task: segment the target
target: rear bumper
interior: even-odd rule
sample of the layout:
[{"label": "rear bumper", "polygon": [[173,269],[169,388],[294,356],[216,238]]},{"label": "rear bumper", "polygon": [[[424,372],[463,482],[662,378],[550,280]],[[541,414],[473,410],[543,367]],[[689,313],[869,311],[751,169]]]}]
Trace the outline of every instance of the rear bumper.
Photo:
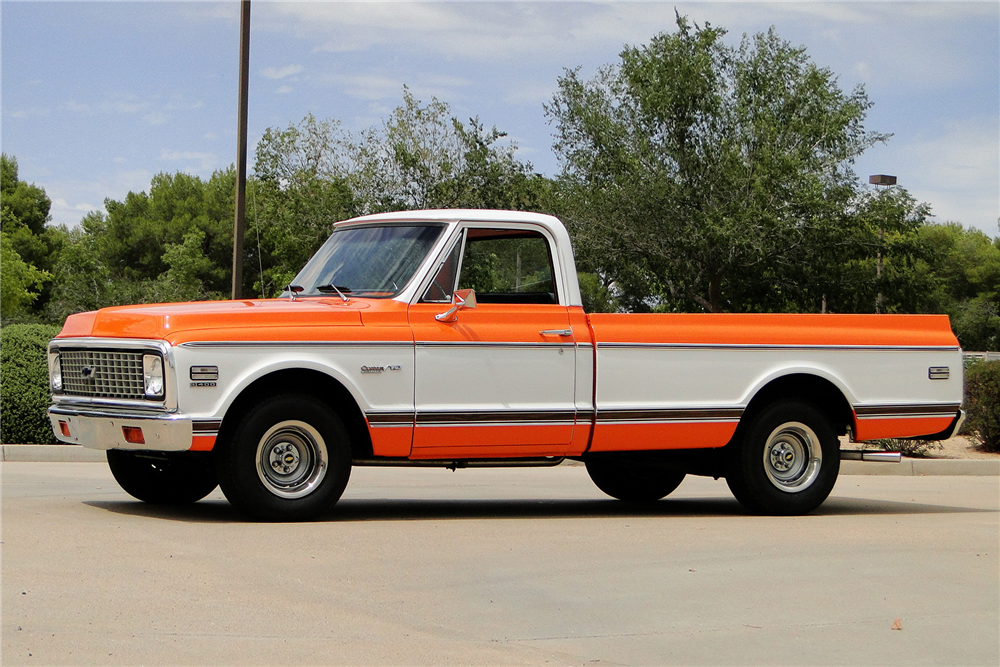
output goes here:
[{"label": "rear bumper", "polygon": [[[186,451],[192,448],[192,420],[189,416],[175,413],[130,411],[124,410],[105,410],[54,405],[47,411],[55,435],[60,441],[81,445],[88,448],[102,450],[116,449],[166,451]],[[135,442],[137,433],[134,429],[141,431],[142,442]],[[132,443],[126,439],[126,427],[130,431]]]}]

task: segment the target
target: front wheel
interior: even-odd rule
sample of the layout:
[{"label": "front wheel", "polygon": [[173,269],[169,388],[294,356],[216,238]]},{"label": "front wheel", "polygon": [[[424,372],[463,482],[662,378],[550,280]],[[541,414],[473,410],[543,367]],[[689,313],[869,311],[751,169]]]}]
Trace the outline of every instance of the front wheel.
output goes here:
[{"label": "front wheel", "polygon": [[612,455],[589,456],[585,461],[587,471],[592,480],[600,490],[612,497],[623,501],[637,503],[654,502],[668,495],[678,487],[685,477],[684,473],[667,470],[654,466],[645,465],[641,462]]},{"label": "front wheel", "polygon": [[826,416],[811,404],[787,401],[773,404],[758,414],[750,423],[738,448],[733,452],[726,480],[736,499],[752,512],[773,515],[793,515],[809,513],[823,503],[834,487],[839,471],[839,441]]},{"label": "front wheel", "polygon": [[107,450],[107,460],[112,473],[119,485],[130,495],[147,503],[160,504],[183,504],[192,503],[202,499],[214,490],[218,484],[214,469],[211,463],[210,455],[196,452],[159,452]]},{"label": "front wheel", "polygon": [[253,406],[220,449],[216,460],[220,486],[233,507],[256,519],[268,521],[290,521],[312,519],[328,510],[342,495],[350,476],[351,456],[349,437],[339,418],[327,405],[310,396],[292,394],[266,399]]}]

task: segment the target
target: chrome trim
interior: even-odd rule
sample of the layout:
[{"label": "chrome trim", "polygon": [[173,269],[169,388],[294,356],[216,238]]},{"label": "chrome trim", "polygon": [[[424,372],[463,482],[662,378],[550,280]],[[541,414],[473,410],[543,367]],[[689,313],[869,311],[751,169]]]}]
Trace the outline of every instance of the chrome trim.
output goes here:
[{"label": "chrome trim", "polygon": [[[162,412],[83,410],[60,406],[51,406],[48,411],[48,417],[55,436],[61,441],[81,445],[88,448],[100,450],[114,449],[164,451],[186,451],[191,448],[193,435],[191,418],[187,415]],[[134,426],[142,429],[145,443],[137,444],[126,441],[122,430],[122,426]],[[63,435],[59,426],[60,421],[67,422],[70,432],[69,438]]]},{"label": "chrome trim", "polygon": [[928,367],[928,378],[931,380],[948,380],[950,377],[950,367],[945,366],[943,367]]},{"label": "chrome trim", "polygon": [[706,407],[702,408],[650,408],[628,409],[598,409],[596,415],[597,424],[620,423],[645,423],[650,424],[680,422],[726,422],[739,421],[745,408],[719,407]]},{"label": "chrome trim", "polygon": [[370,412],[366,414],[366,418],[370,427],[376,428],[395,427],[413,427],[415,414],[412,410],[408,412]]},{"label": "chrome trim", "polygon": [[707,343],[703,344],[689,343],[642,343],[620,342],[605,342],[597,341],[598,349],[606,348],[611,349],[619,348],[624,349],[664,348],[675,349],[722,349],[745,350],[820,350],[893,351],[957,351],[961,348],[955,346],[908,346],[888,345],[884,346],[876,345],[821,345],[791,344],[725,344]]},{"label": "chrome trim", "polygon": [[537,425],[564,425],[576,423],[576,411],[571,409],[565,410],[548,410],[532,411],[510,410],[488,411],[453,411],[417,412],[415,421],[416,427],[484,426]]},{"label": "chrome trim", "polygon": [[575,348],[575,343],[545,342],[511,342],[489,341],[418,341],[415,347],[422,348],[449,348],[460,347],[483,348],[505,348],[512,349],[535,348],[560,348],[571,349]]},{"label": "chrome trim", "polygon": [[956,403],[948,404],[923,404],[901,405],[884,405],[854,406],[855,415],[859,419],[913,417],[931,417],[949,415],[954,415],[959,409],[960,405]]},{"label": "chrome trim", "polygon": [[229,347],[242,348],[269,348],[292,347],[322,348],[357,347],[413,347],[413,341],[193,341],[179,344],[178,347],[197,348],[225,348]]},{"label": "chrome trim", "polygon": [[51,415],[78,417],[91,417],[105,419],[142,420],[176,421],[191,420],[188,415],[157,410],[144,411],[134,410],[109,411],[101,409],[79,409],[57,404],[49,407],[47,412]]},{"label": "chrome trim", "polygon": [[87,405],[129,409],[160,410],[173,413],[178,409],[177,396],[177,374],[173,346],[162,340],[91,337],[75,337],[51,339],[48,345],[49,353],[59,354],[62,349],[108,349],[154,351],[159,353],[164,360],[164,395],[162,399],[122,399],[95,397],[73,396],[58,392],[52,394],[52,403],[82,406]]}]

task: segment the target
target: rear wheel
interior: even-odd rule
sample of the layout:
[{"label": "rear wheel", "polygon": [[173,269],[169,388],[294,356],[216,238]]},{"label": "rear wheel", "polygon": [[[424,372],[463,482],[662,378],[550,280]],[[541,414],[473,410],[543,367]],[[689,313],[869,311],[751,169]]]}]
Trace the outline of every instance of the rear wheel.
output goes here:
[{"label": "rear wheel", "polygon": [[196,452],[159,452],[107,450],[107,459],[112,473],[119,485],[130,495],[145,502],[160,504],[183,504],[196,502],[211,493],[218,484],[210,455]]},{"label": "rear wheel", "polygon": [[778,515],[804,514],[813,510],[825,500],[834,487],[839,471],[839,441],[826,416],[811,404],[790,401],[772,404],[756,416],[749,424],[739,448],[733,452],[727,477],[727,483],[737,499],[748,509],[756,513]]},{"label": "rear wheel", "polygon": [[623,501],[632,502],[651,502],[659,500],[673,492],[684,479],[685,474],[647,465],[621,457],[601,455],[587,458],[585,462],[587,472],[598,488],[610,496]]},{"label": "rear wheel", "polygon": [[268,521],[290,521],[312,519],[328,510],[342,495],[350,476],[351,456],[349,437],[339,418],[327,405],[310,396],[290,394],[263,400],[247,412],[244,418],[218,452],[217,467],[220,485],[228,500],[239,510],[256,519]]}]

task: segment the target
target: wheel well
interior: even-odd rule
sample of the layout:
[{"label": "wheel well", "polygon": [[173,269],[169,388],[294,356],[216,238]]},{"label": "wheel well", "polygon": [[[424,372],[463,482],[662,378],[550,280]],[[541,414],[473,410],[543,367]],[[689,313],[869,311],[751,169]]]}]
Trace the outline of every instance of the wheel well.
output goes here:
[{"label": "wheel well", "polygon": [[852,420],[852,411],[849,403],[840,390],[828,380],[814,375],[804,374],[794,374],[775,379],[759,390],[748,405],[741,420],[741,425],[746,423],[757,413],[772,403],[786,399],[794,399],[810,403],[825,414],[837,435],[845,435]]},{"label": "wheel well", "polygon": [[289,369],[274,372],[257,379],[242,391],[227,411],[220,428],[218,442],[225,442],[229,434],[238,424],[242,415],[254,404],[269,396],[287,393],[309,393],[326,403],[340,418],[351,439],[352,458],[371,458],[373,449],[364,415],[351,394],[344,385],[324,373],[307,369]]}]

